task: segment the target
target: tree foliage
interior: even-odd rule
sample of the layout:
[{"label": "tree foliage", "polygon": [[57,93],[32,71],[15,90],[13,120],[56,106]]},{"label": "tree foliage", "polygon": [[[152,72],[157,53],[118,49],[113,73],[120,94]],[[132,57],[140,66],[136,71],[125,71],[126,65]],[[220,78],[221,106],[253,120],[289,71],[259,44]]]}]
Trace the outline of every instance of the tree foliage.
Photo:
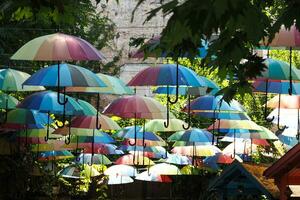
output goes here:
[{"label": "tree foliage", "polygon": [[[210,42],[207,56],[203,61],[212,69],[218,69],[218,76],[223,79],[230,77],[229,86],[222,90],[225,95],[225,100],[230,100],[235,94],[240,93],[240,94],[251,93],[251,88],[248,80],[261,74],[265,67],[262,63],[264,61],[252,51],[259,46],[262,39],[267,38],[272,39],[283,23],[288,28],[295,22],[297,27],[300,27],[300,14],[296,11],[300,9],[300,2],[296,0],[269,0],[265,1],[255,0],[209,0],[205,1],[193,0],[173,0],[169,1],[161,0],[162,5],[149,12],[145,23],[150,20],[157,14],[161,12],[170,18],[162,32],[159,44],[154,49],[144,47],[145,51],[150,51],[158,57],[162,55],[162,51],[166,56],[175,57],[186,56],[193,60],[198,54],[198,49],[201,44],[201,40],[206,40]],[[137,4],[136,9],[142,4],[146,0],[139,0]],[[237,80],[232,79],[237,76]]]}]

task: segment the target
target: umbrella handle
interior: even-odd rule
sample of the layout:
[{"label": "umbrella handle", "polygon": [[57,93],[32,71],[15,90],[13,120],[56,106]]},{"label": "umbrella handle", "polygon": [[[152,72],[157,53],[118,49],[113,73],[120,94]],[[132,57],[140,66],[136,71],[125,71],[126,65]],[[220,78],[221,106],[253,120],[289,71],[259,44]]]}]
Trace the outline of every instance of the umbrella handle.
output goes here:
[{"label": "umbrella handle", "polygon": [[60,100],[60,62],[58,62],[58,68],[57,79],[58,77],[57,82],[57,101],[60,105],[64,105],[68,102],[68,98],[66,98],[66,94],[65,87],[63,87],[63,101]]},{"label": "umbrella handle", "polygon": [[[168,99],[169,101],[169,96],[167,97],[168,101],[167,99],[167,106],[166,104],[167,108],[167,118],[165,122],[164,120],[164,127],[167,128],[169,127],[169,103]],[[169,95],[168,93],[167,95]]]},{"label": "umbrella handle", "polygon": [[186,127],[183,123],[182,126],[184,130],[188,130],[191,126],[191,116],[190,101],[190,95],[188,95],[188,124]]},{"label": "umbrella handle", "polygon": [[134,141],[132,144],[130,140],[129,139],[128,143],[130,146],[135,146],[137,142],[136,143],[137,137],[137,133],[136,124],[137,126],[136,121],[136,114],[135,112],[134,125],[134,130],[135,132]]},{"label": "umbrella handle", "polygon": [[90,162],[86,163],[90,166],[94,165],[93,164],[93,157],[94,155],[92,153],[91,158],[91,162],[89,163]]},{"label": "umbrella handle", "polygon": [[99,103],[100,99],[100,95],[98,92],[97,96],[96,109],[97,113],[96,114],[96,129],[99,130],[101,129],[101,125],[99,121],[99,105],[100,107]]},{"label": "umbrella handle", "polygon": [[272,122],[275,118],[275,116],[271,116],[273,117],[270,119],[266,117],[265,118],[266,121],[268,122]]},{"label": "umbrella handle", "polygon": [[179,98],[179,79],[178,81],[179,77],[179,66],[178,59],[177,57],[176,64],[176,93],[175,97],[176,97],[174,101],[173,102],[169,96],[168,95],[167,101],[172,104],[178,103],[177,102]]},{"label": "umbrella handle", "polygon": [[280,128],[279,124],[278,123],[277,127],[279,131],[283,131],[287,128],[289,128],[285,125],[284,124],[283,128]]}]

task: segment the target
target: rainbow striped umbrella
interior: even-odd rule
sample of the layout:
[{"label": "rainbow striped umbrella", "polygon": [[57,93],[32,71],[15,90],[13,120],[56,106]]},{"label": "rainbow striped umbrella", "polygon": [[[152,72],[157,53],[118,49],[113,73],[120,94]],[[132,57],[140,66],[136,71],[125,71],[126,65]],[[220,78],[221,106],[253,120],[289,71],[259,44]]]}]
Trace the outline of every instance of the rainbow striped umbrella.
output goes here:
[{"label": "rainbow striped umbrella", "polygon": [[215,149],[213,145],[197,145],[193,146],[178,146],[174,147],[171,151],[174,153],[186,156],[193,156],[202,157],[211,156],[215,155]]},{"label": "rainbow striped umbrella", "polygon": [[[144,166],[147,165],[154,165],[154,162],[148,158],[138,154],[127,154],[117,159],[114,163],[118,165],[122,164],[125,165]],[[134,157],[136,158],[133,158]]]},{"label": "rainbow striped umbrella", "polygon": [[101,174],[92,166],[84,165],[84,169],[82,171],[82,168],[80,166],[76,165],[71,165],[63,169],[59,172],[58,173],[59,176],[66,178],[81,179],[93,177],[99,176]]},{"label": "rainbow striped umbrella", "polygon": [[[26,125],[31,124],[39,124],[43,125],[48,123],[48,115],[43,113],[39,113],[37,110],[33,110],[18,108],[15,109],[10,111],[9,110],[7,117],[7,123],[18,124],[26,126]],[[50,124],[51,123],[54,121],[50,120]]]},{"label": "rainbow striped umbrella", "polygon": [[[63,114],[64,111],[66,115],[79,115],[83,114],[83,108],[78,104],[76,100],[71,97],[67,96],[68,100],[68,102],[64,105],[59,104],[57,101],[58,96],[57,92],[50,91],[48,90],[49,91],[44,91],[35,93],[28,96],[16,107],[20,108],[37,110],[41,112],[46,112],[57,114]],[[60,95],[60,98],[63,99],[63,95]]]},{"label": "rainbow striped umbrella", "polygon": [[134,91],[130,88],[120,79],[109,75],[99,73],[97,74],[96,74],[105,84],[107,86],[103,87],[68,87],[66,88],[66,92],[78,92],[91,93],[110,94],[123,95],[125,94],[130,95],[134,94]]},{"label": "rainbow striped umbrella", "polygon": [[52,151],[58,151],[67,150],[69,149],[63,146],[64,145],[64,141],[58,140],[48,140],[46,144],[35,144],[31,145],[31,151],[34,152]]},{"label": "rainbow striped umbrella", "polygon": [[153,98],[146,97],[134,95],[135,96],[128,96],[119,98],[110,103],[104,110],[103,112],[104,114],[112,116],[113,115],[118,116],[124,118],[133,118],[154,119],[159,118],[161,119],[166,118],[166,112],[167,112],[166,108]]},{"label": "rainbow striped umbrella", "polygon": [[212,136],[213,137],[211,133],[205,130],[201,129],[193,128],[194,129],[183,131],[177,132],[171,135],[168,139],[170,141],[178,141],[195,142],[206,143],[210,144],[212,140]]},{"label": "rainbow striped umbrella", "polygon": [[188,157],[177,154],[169,154],[167,158],[165,159],[159,160],[166,163],[168,163],[178,165],[187,165],[192,164],[191,160]]},{"label": "rainbow striped umbrella", "polygon": [[[27,85],[44,86],[53,87],[57,86],[62,87],[72,86],[95,87],[104,87],[106,86],[104,82],[95,74],[89,70],[82,67],[66,63],[62,63],[58,65],[53,65],[43,68],[36,72],[22,84]],[[59,69],[61,76],[58,82],[58,74],[58,69]]]},{"label": "rainbow striped umbrella", "polygon": [[40,86],[24,86],[23,84],[29,77],[30,79],[30,74],[16,70],[8,68],[9,69],[4,69],[0,70],[0,77],[1,75],[0,82],[0,90],[5,91],[11,91],[9,92],[18,91],[38,91],[45,90],[45,88]]},{"label": "rainbow striped umbrella", "polygon": [[19,49],[10,59],[17,60],[24,60],[47,61],[51,61],[72,60],[102,60],[106,58],[94,47],[89,43],[81,38],[70,35],[68,35],[61,33],[55,33],[38,37],[28,42]]},{"label": "rainbow striped umbrella", "polygon": [[57,160],[61,160],[74,158],[74,155],[70,152],[66,150],[63,150],[59,151],[49,151],[39,152],[38,155],[38,161],[44,161]]},{"label": "rainbow striped umbrella", "polygon": [[254,122],[249,120],[217,120],[214,124],[208,127],[207,130],[212,130],[216,127],[218,127],[220,129],[242,129],[255,130],[262,131],[262,128]]},{"label": "rainbow striped umbrella", "polygon": [[[181,95],[190,95],[197,96],[210,95],[214,95],[220,90],[219,88],[211,89],[210,89],[206,87],[193,87],[183,86],[179,86],[178,90],[178,94]],[[153,93],[160,94],[167,94],[169,91],[169,94],[176,95],[176,88],[175,86],[171,86],[167,87],[161,86],[154,90]]]},{"label": "rainbow striped umbrella", "polygon": [[134,129],[135,128],[131,129],[123,136],[123,138],[130,139],[141,139],[153,141],[162,141],[162,139],[154,133],[152,132],[143,132],[142,128],[136,130],[138,131],[135,131]]},{"label": "rainbow striped umbrella", "polygon": [[12,96],[5,93],[0,93],[0,108],[3,109],[12,109],[16,107],[16,106],[19,102],[16,98]]},{"label": "rainbow striped umbrella", "polygon": [[115,133],[116,136],[120,138],[123,138],[126,134],[126,133],[130,131],[134,131],[135,127],[136,127],[137,131],[138,130],[142,127],[138,126],[127,126],[129,127],[126,127],[122,129]]},{"label": "rainbow striped umbrella", "polygon": [[[283,80],[273,80],[269,81],[261,80],[255,80],[252,84],[254,93],[255,92],[265,93],[284,94],[289,94],[289,89],[290,85],[289,81]],[[299,95],[300,93],[300,83],[297,82],[293,82],[292,85],[292,94]]]},{"label": "rainbow striped umbrella", "polygon": [[[71,122],[71,127],[75,128],[92,129],[96,129],[96,123],[97,117],[95,116],[77,116],[73,118]],[[114,121],[110,118],[104,115],[100,115],[98,119],[100,121],[97,123],[101,124],[101,129],[104,130],[119,130],[121,129],[119,125]]]},{"label": "rainbow striped umbrella", "polygon": [[224,136],[234,138],[232,137],[247,139],[263,139],[274,140],[278,140],[278,137],[272,132],[268,129],[260,125],[261,129],[260,131],[255,130],[251,131],[246,129],[244,132],[236,132],[233,130],[229,130],[229,132]]}]

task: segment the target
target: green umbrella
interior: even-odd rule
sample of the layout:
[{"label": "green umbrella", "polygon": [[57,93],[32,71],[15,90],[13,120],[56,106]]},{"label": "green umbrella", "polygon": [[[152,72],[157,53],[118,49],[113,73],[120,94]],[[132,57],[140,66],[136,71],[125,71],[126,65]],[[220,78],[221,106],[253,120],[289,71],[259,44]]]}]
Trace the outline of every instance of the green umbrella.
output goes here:
[{"label": "green umbrella", "polygon": [[16,107],[16,105],[20,102],[17,99],[9,95],[4,93],[0,93],[0,108],[5,109],[12,109]]},{"label": "green umbrella", "polygon": [[153,119],[155,120],[151,120],[145,124],[145,131],[148,132],[155,132],[153,133],[160,132],[173,132],[182,131],[184,130],[182,125],[188,126],[187,125],[184,121],[177,119],[170,119],[169,126],[166,128],[164,125],[165,120],[161,119]]},{"label": "green umbrella", "polygon": [[100,154],[94,154],[94,155],[86,153],[87,154],[81,154],[76,161],[81,164],[89,164],[89,166],[92,162],[92,164],[96,164],[109,165],[113,163],[104,155]]},{"label": "green umbrella", "polygon": [[77,102],[82,108],[83,110],[83,115],[88,116],[95,116],[97,112],[97,111],[91,104],[86,101],[78,99]]},{"label": "green umbrella", "polygon": [[9,69],[2,69],[0,72],[0,76],[1,74],[3,78],[0,78],[0,89],[3,91],[36,91],[45,90],[45,88],[40,86],[24,86],[22,85],[24,81],[28,79],[31,76],[27,73],[16,70],[8,68]]}]

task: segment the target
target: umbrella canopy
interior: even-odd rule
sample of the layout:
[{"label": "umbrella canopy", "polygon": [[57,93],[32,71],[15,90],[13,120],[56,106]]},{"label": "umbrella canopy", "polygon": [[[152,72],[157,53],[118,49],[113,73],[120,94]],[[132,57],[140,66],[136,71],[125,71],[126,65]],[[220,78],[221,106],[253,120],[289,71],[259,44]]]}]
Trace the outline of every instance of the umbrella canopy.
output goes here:
[{"label": "umbrella canopy", "polygon": [[103,113],[107,115],[113,115],[118,116],[124,118],[136,118],[153,119],[158,118],[163,119],[161,118],[166,118],[167,109],[157,101],[156,100],[152,98],[134,95],[135,96],[128,96],[119,98],[115,100],[111,103],[104,109]]},{"label": "umbrella canopy", "polygon": [[207,130],[224,129],[244,129],[253,130],[257,130],[261,131],[262,129],[261,127],[252,121],[248,120],[217,120],[214,124],[208,127]]},{"label": "umbrella canopy", "polygon": [[124,136],[125,136],[127,132],[132,131],[134,131],[135,127],[136,127],[136,130],[138,130],[142,127],[141,126],[127,126],[129,127],[125,127],[114,134],[116,135],[116,136],[120,138],[124,138]]},{"label": "umbrella canopy", "polygon": [[[261,80],[256,80],[252,83],[253,91],[256,92],[266,92],[266,89],[268,93],[283,94],[289,94],[290,82],[285,80],[267,80],[269,81]],[[300,83],[296,82],[294,82],[291,84],[292,88],[292,94],[299,95],[300,93]]]},{"label": "umbrella canopy", "polygon": [[16,106],[19,102],[16,98],[10,95],[4,93],[0,93],[0,108],[3,109],[12,109],[16,107]]},{"label": "umbrella canopy", "polygon": [[[92,129],[96,129],[96,123],[97,117],[95,116],[77,116],[73,118],[71,122],[71,127],[76,128]],[[101,124],[101,129],[104,130],[119,130],[121,129],[119,125],[114,121],[110,118],[104,115],[99,115],[98,120],[99,124]]]},{"label": "umbrella canopy", "polygon": [[69,159],[74,157],[74,155],[70,152],[67,150],[63,150],[59,151],[49,151],[39,152],[38,156],[38,160],[41,161],[58,160]]},{"label": "umbrella canopy", "polygon": [[[36,72],[22,84],[26,85],[45,86],[51,87],[58,86],[59,81],[59,86],[62,87],[72,86],[95,87],[104,87],[106,86],[102,80],[95,74],[91,71],[82,67],[66,63],[62,63],[62,64],[57,65],[52,65],[41,69]],[[59,69],[61,76],[59,80],[58,82],[58,68]]]},{"label": "umbrella canopy", "polygon": [[104,173],[106,175],[117,176],[115,175],[124,176],[129,176],[133,177],[136,176],[137,172],[136,168],[132,166],[126,165],[114,165],[110,167],[105,170]]},{"label": "umbrella canopy", "polygon": [[231,143],[235,141],[233,140],[239,141],[240,143],[244,141],[244,140],[248,140],[246,141],[250,140],[251,141],[252,139],[252,144],[263,146],[270,146],[270,145],[266,139],[257,139],[253,138],[255,139],[248,138],[244,139],[245,138],[237,138],[233,139],[235,138],[233,137],[224,136],[221,140],[223,142],[229,142]]},{"label": "umbrella canopy", "polygon": [[291,47],[299,47],[300,43],[299,36],[300,38],[300,33],[295,24],[288,28],[286,28],[283,24],[280,28],[279,32],[276,33],[272,41],[268,41],[268,38],[265,38],[267,39],[263,41],[263,44],[266,45],[273,47],[284,47],[282,48]]},{"label": "umbrella canopy", "polygon": [[16,70],[8,68],[9,69],[4,69],[0,70],[0,76],[2,76],[2,78],[0,78],[0,90],[5,91],[40,91],[45,89],[44,87],[36,86],[23,86],[24,81],[30,78],[30,74]]},{"label": "umbrella canopy", "polygon": [[[129,81],[127,85],[132,86],[150,86],[167,85],[171,85],[175,86],[177,83],[177,78],[176,73],[177,69],[176,64],[164,64],[154,67],[148,67],[142,70],[138,73]],[[196,74],[195,72],[188,68],[181,65],[178,65],[178,85],[184,85],[188,86],[201,87],[218,88],[218,86],[212,82],[207,81],[207,79],[203,79]]]},{"label": "umbrella canopy", "polygon": [[[179,86],[178,90],[178,94],[181,95],[192,95],[196,96],[197,95],[202,96],[207,94],[208,92],[207,93],[208,88],[206,87],[195,87]],[[160,94],[167,94],[169,91],[169,94],[176,95],[176,87],[172,86],[168,87],[162,86],[163,87],[159,87],[153,91],[153,93]]]},{"label": "umbrella canopy", "polygon": [[71,128],[71,129],[68,127],[62,127],[64,128],[59,128],[54,131],[53,133],[56,134],[64,135],[64,136],[69,134],[69,129],[70,131],[76,140],[76,137],[74,136],[87,136],[92,137],[94,135],[96,137],[105,137],[110,141],[114,141],[111,136],[104,132],[99,130],[94,129],[76,128]]},{"label": "umbrella canopy", "polygon": [[134,180],[129,176],[124,176],[120,175],[116,174],[118,175],[109,175],[108,178],[108,183],[106,184],[111,185],[115,185],[126,184],[134,182]]},{"label": "umbrella canopy", "polygon": [[229,155],[228,155],[221,153],[217,153],[213,156],[212,156],[205,158],[203,162],[207,165],[210,166],[210,163],[225,164],[230,164],[235,160]]},{"label": "umbrella canopy", "polygon": [[130,95],[134,94],[134,91],[125,84],[121,79],[111,76],[104,74],[103,74],[100,73],[96,74],[105,84],[107,86],[103,87],[68,87],[66,88],[66,92],[80,92],[91,93],[110,94],[123,95],[125,94]]},{"label": "umbrella canopy", "polygon": [[247,113],[243,112],[238,113],[226,112],[221,112],[205,111],[202,111],[198,112],[194,112],[193,114],[201,117],[210,118],[220,119],[237,120],[251,120]]},{"label": "umbrella canopy", "polygon": [[[258,77],[256,78],[258,79],[262,79],[281,80],[289,80],[289,77],[290,67],[289,63],[282,61],[269,58],[267,58],[263,63],[265,64],[266,68],[262,73],[262,75]],[[292,69],[292,74],[293,80],[300,80],[300,76],[299,71],[296,67],[292,66],[291,71]]]},{"label": "umbrella canopy", "polygon": [[31,150],[32,152],[36,152],[53,151],[58,151],[67,150],[69,149],[62,146],[65,144],[64,141],[60,140],[48,140],[46,144],[35,144],[31,145]]},{"label": "umbrella canopy", "polygon": [[180,169],[182,175],[201,175],[203,173],[202,170],[202,169],[192,165],[187,165]]},{"label": "umbrella canopy", "polygon": [[132,142],[135,142],[137,146],[141,146],[145,145],[150,147],[155,146],[162,146],[166,145],[166,142],[165,141],[161,139],[160,141],[147,140],[137,139],[127,139],[122,142],[123,145],[127,145],[131,146],[129,145],[134,143]]},{"label": "umbrella canopy", "polygon": [[99,176],[100,174],[96,169],[91,166],[84,165],[84,169],[82,170],[80,166],[72,165],[71,165],[58,172],[58,175],[63,176],[61,177],[67,178],[82,179],[86,177],[92,177]]},{"label": "umbrella canopy", "polygon": [[137,139],[141,139],[153,141],[163,141],[162,138],[161,138],[154,133],[152,132],[143,132],[142,128],[137,129],[136,133],[134,129],[135,128],[131,129],[123,136],[123,138],[132,139],[136,138]]},{"label": "umbrella canopy", "polygon": [[104,132],[99,131],[94,133],[96,134],[93,136],[79,136],[77,135],[71,136],[71,142],[74,143],[94,143],[114,143],[115,141],[112,137]]},{"label": "umbrella canopy", "polygon": [[[289,109],[279,108],[281,109],[275,108],[267,117],[267,119],[271,120],[272,119],[274,120],[270,121],[275,124],[278,124],[278,121],[280,126],[286,126],[289,128],[293,128],[297,129],[298,127],[298,109]],[[278,113],[280,110],[280,114],[279,116],[280,120],[278,120]]]},{"label": "umbrella canopy", "polygon": [[186,156],[195,156],[202,157],[211,156],[215,155],[216,148],[212,145],[197,145],[195,146],[175,146],[171,151],[174,153]]},{"label": "umbrella canopy", "polygon": [[154,165],[154,162],[148,158],[141,155],[135,154],[127,154],[129,155],[125,155],[119,158],[115,161],[115,164],[120,165],[120,164],[127,165],[142,165],[140,166],[147,165]]},{"label": "umbrella canopy", "polygon": [[[47,133],[47,129],[45,128],[41,128],[43,129],[28,129],[27,131],[23,130],[21,130],[18,132],[18,136],[21,137],[27,137],[25,136],[29,137],[44,138],[45,137]],[[49,128],[49,132],[50,134],[54,132],[54,129],[53,128]],[[51,136],[59,138],[61,137],[61,135],[57,135],[53,134]],[[41,139],[43,140],[45,139]]]},{"label": "umbrella canopy", "polygon": [[[293,109],[299,109],[300,107],[300,96],[292,95],[279,95],[281,96],[277,95],[272,98],[272,99],[267,102],[267,107],[272,108],[276,108]],[[280,100],[278,99],[280,98]]]},{"label": "umbrella canopy", "polygon": [[186,126],[188,125],[183,121],[178,119],[170,119],[169,124],[170,125],[166,128],[164,125],[165,120],[159,119],[154,119],[149,121],[145,124],[145,131],[148,132],[155,132],[153,133],[160,132],[172,132],[183,131],[183,125]]},{"label": "umbrella canopy", "polygon": [[212,136],[213,137],[211,133],[205,130],[201,129],[193,128],[194,129],[183,131],[177,132],[171,135],[168,139],[170,141],[178,141],[195,142],[206,143],[211,144],[212,140]]},{"label": "umbrella canopy", "polygon": [[[119,155],[124,154],[124,152],[120,150],[118,150],[116,145],[111,144],[99,143],[95,143],[94,146],[94,153],[97,154],[114,155]],[[92,143],[82,143],[72,142],[69,144],[63,146],[65,147],[73,149],[83,149],[83,152],[87,154],[88,153],[92,153]]]},{"label": "umbrella canopy", "polygon": [[[68,100],[68,102],[64,105],[59,104],[57,100],[57,92],[49,91],[41,91],[43,92],[38,92],[30,95],[25,98],[17,107],[20,108],[37,110],[41,112],[50,112],[56,114],[63,114],[65,108],[65,114],[68,115],[79,115],[83,114],[83,108],[78,104],[76,100],[71,97],[67,96]],[[61,101],[63,101],[63,95],[60,95]]]},{"label": "umbrella canopy", "polygon": [[236,140],[235,143],[231,143],[222,150],[223,154],[231,155],[240,154],[246,154],[248,155],[257,151],[257,145],[252,143],[251,145],[251,140],[243,139],[240,140]]},{"label": "umbrella canopy", "polygon": [[174,165],[169,164],[165,163],[161,163],[150,167],[149,169],[149,173],[151,174],[166,175],[181,175],[181,173],[179,169],[179,168]]},{"label": "umbrella canopy", "polygon": [[190,159],[188,157],[177,154],[169,154],[167,158],[160,161],[167,163],[178,165],[188,165],[192,163]]},{"label": "umbrella canopy", "polygon": [[83,115],[88,116],[93,116],[97,114],[97,110],[92,105],[86,101],[80,99],[76,99],[77,103],[82,107],[83,111]]},{"label": "umbrella canopy", "polygon": [[61,33],[55,33],[53,34],[45,35],[34,39],[28,42],[19,49],[10,59],[17,60],[26,60],[47,61],[75,60],[102,60],[106,58],[94,47],[89,43],[81,38],[70,35],[68,35]]},{"label": "umbrella canopy", "polygon": [[[23,125],[34,124],[41,124],[41,125],[49,123],[48,122],[48,115],[43,113],[40,113],[36,110],[31,110],[19,108],[18,108],[8,112],[7,119],[7,123],[19,124]],[[50,123],[52,123],[52,121],[50,118]]]},{"label": "umbrella canopy", "polygon": [[[197,98],[190,103],[190,106],[191,112],[211,111],[220,112],[225,111],[240,112],[244,112],[246,111],[241,104],[236,101],[237,100],[232,100],[229,104],[226,102],[222,100],[223,96],[211,96],[205,95],[207,96],[202,96]],[[187,106],[183,109],[186,110],[188,109]]]},{"label": "umbrella canopy", "polygon": [[139,174],[134,178],[137,180],[153,182],[170,183],[172,182],[172,180],[169,176],[165,175],[156,174],[150,173],[150,174],[146,171],[143,172]]},{"label": "umbrella canopy", "polygon": [[78,158],[77,160],[76,158],[76,162],[82,164],[94,164],[109,165],[113,163],[104,155],[100,154],[94,154],[94,155],[87,153],[83,154],[80,154]]},{"label": "umbrella canopy", "polygon": [[234,138],[232,137],[247,139],[263,139],[274,140],[278,140],[278,137],[272,132],[268,129],[262,126],[261,127],[262,131],[254,131],[246,130],[243,132],[236,132],[233,130],[229,130],[229,132],[225,136]]}]

